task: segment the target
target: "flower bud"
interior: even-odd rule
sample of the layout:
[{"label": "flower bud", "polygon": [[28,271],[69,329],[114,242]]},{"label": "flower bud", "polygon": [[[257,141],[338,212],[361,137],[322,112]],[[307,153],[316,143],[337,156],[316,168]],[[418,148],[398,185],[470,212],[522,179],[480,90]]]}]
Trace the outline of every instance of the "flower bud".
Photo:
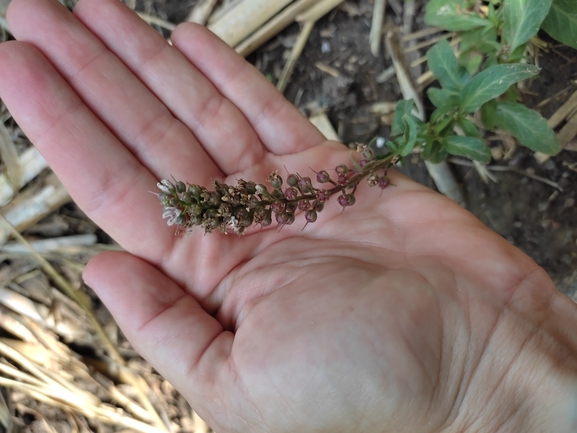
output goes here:
[{"label": "flower bud", "polygon": [[383,176],[378,178],[378,186],[382,189],[384,189],[391,184],[387,176]]},{"label": "flower bud", "polygon": [[221,199],[220,195],[216,192],[211,192],[209,198],[207,202],[208,206],[212,208],[217,208],[219,207],[221,203]]},{"label": "flower bud", "polygon": [[226,196],[228,193],[228,185],[220,183],[219,181],[215,180],[213,180],[213,185],[216,192],[221,196]]},{"label": "flower bud", "polygon": [[285,189],[284,196],[285,196],[287,200],[294,200],[298,195],[298,191],[297,189],[293,187],[290,187]]},{"label": "flower bud", "polygon": [[348,179],[348,175],[345,173],[338,173],[337,178],[337,184],[342,186],[347,184]]},{"label": "flower bud", "polygon": [[162,205],[165,206],[170,206],[170,201],[172,198],[172,196],[167,193],[163,192],[162,192],[158,194],[158,198]]},{"label": "flower bud", "polygon": [[309,192],[313,190],[311,179],[308,177],[302,177],[298,182],[298,187],[301,192],[305,193]]},{"label": "flower bud", "polygon": [[347,194],[343,193],[342,195],[337,198],[338,202],[343,208],[345,207],[354,205],[355,201],[355,198],[353,194]]},{"label": "flower bud", "polygon": [[315,210],[311,209],[309,210],[307,210],[305,214],[305,219],[307,222],[308,223],[312,223],[316,221],[317,219],[317,213]]},{"label": "flower bud", "polygon": [[262,184],[258,184],[255,188],[256,189],[256,193],[269,197],[270,195],[266,186]]},{"label": "flower bud", "polygon": [[175,189],[177,193],[182,193],[186,191],[186,185],[181,181],[177,181],[175,185]]},{"label": "flower bud", "polygon": [[367,147],[363,149],[361,153],[361,160],[365,160],[367,162],[372,160],[373,158],[374,160],[374,153],[372,149],[368,147]]},{"label": "flower bud", "polygon": [[292,187],[296,187],[298,184],[300,177],[296,174],[289,174],[287,178],[287,184]]},{"label": "flower bud", "polygon": [[308,210],[310,207],[311,206],[309,201],[307,200],[302,200],[298,202],[298,209],[302,211]]},{"label": "flower bud", "polygon": [[253,215],[243,208],[242,208],[235,210],[235,217],[237,218],[239,226],[244,228],[248,227],[252,224],[253,220]]},{"label": "flower bud", "polygon": [[247,191],[247,193],[252,194],[254,194],[256,191],[256,185],[254,182],[250,181],[248,182],[246,182],[245,187]]},{"label": "flower bud", "polygon": [[270,183],[272,188],[277,189],[281,188],[283,182],[282,178],[278,175],[276,171],[269,175],[267,179]]},{"label": "flower bud", "polygon": [[176,219],[176,224],[179,226],[185,226],[186,224],[186,215],[183,213],[181,213]]},{"label": "flower bud", "polygon": [[280,224],[285,225],[289,225],[293,223],[295,219],[295,217],[293,213],[285,211],[276,215],[276,221]]},{"label": "flower bud", "polygon": [[157,183],[157,187],[163,192],[168,193],[173,193],[174,191],[174,187],[170,181],[166,179],[164,179]]},{"label": "flower bud", "polygon": [[323,211],[324,207],[324,203],[323,202],[315,201],[313,204],[313,210],[317,211],[315,212],[319,212]]},{"label": "flower bud", "polygon": [[224,218],[229,218],[232,214],[232,208],[229,204],[223,203],[222,203],[219,208],[218,211],[219,215],[223,217]]},{"label": "flower bud", "polygon": [[255,224],[260,224],[264,227],[269,226],[272,222],[271,213],[270,209],[266,209],[266,208],[262,206],[256,208],[253,213],[253,220]]},{"label": "flower bud", "polygon": [[271,211],[275,213],[276,214],[282,213],[283,212],[285,208],[285,204],[281,202],[278,201],[274,201],[270,206]]},{"label": "flower bud", "polygon": [[285,199],[285,195],[283,193],[280,189],[274,189],[272,192],[272,196],[276,199],[281,200]]},{"label": "flower bud", "polygon": [[330,181],[330,176],[327,171],[323,170],[317,173],[317,182],[322,183],[326,183]]},{"label": "flower bud", "polygon": [[254,195],[252,195],[249,199],[247,205],[249,209],[254,209],[259,206],[260,202],[260,200]]},{"label": "flower bud", "polygon": [[204,208],[199,204],[194,203],[188,207],[188,212],[191,217],[201,216],[204,211]]},{"label": "flower bud", "polygon": [[347,165],[343,164],[339,164],[339,165],[335,167],[335,171],[338,173],[343,173],[343,174],[348,172],[348,168]]},{"label": "flower bud", "polygon": [[188,191],[193,197],[197,198],[200,196],[201,190],[200,186],[198,185],[193,185],[195,184],[188,186]]}]

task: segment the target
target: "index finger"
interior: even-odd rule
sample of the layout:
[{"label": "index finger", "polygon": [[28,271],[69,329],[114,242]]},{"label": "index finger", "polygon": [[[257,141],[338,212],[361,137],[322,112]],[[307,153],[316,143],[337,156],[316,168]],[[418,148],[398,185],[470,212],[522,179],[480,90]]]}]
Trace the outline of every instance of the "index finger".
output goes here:
[{"label": "index finger", "polygon": [[46,159],[71,195],[86,214],[130,252],[138,255],[150,261],[156,262],[171,248],[175,238],[173,232],[158,215],[159,209],[158,199],[147,191],[156,190],[156,179],[92,112],[40,52],[28,44],[14,41],[0,44],[0,95],[15,119]]}]

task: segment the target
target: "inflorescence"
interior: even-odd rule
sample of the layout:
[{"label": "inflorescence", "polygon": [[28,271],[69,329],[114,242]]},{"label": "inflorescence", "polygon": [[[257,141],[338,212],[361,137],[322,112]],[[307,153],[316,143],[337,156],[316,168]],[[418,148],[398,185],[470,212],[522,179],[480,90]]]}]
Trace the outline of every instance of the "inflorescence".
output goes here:
[{"label": "inflorescence", "polygon": [[355,203],[355,192],[360,181],[366,177],[370,187],[379,186],[382,190],[390,184],[387,174],[387,168],[399,159],[393,155],[377,158],[369,147],[362,145],[357,149],[361,155],[359,163],[352,158],[354,169],[342,163],[336,167],[334,177],[324,170],[316,172],[316,181],[321,184],[331,184],[332,188],[324,189],[314,187],[311,178],[294,173],[287,176],[285,181],[276,171],[270,174],[267,179],[270,189],[266,185],[240,179],[235,186],[212,180],[213,190],[194,184],[186,184],[181,181],[162,180],[157,185],[161,192],[158,197],[163,207],[163,218],[167,218],[168,226],[177,225],[177,233],[189,233],[194,226],[200,226],[208,233],[215,230],[226,234],[231,230],[241,236],[251,225],[270,226],[275,220],[279,229],[294,222],[296,214],[304,212],[305,226],[316,221],[318,213],[324,209],[325,204],[333,195],[338,194],[337,201],[344,208],[351,206]]}]

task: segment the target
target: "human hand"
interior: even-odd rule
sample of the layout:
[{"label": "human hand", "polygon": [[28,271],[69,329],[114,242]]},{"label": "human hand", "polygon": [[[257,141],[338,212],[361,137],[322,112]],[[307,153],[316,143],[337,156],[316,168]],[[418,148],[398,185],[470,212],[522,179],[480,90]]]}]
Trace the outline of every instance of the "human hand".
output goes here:
[{"label": "human hand", "polygon": [[231,182],[240,178],[262,182],[272,170],[309,173],[311,168],[328,170],[349,158],[344,146],[327,141],[254,69],[205,29],[188,23],[172,33],[173,48],[117,0],[80,0],[73,16],[54,0],[14,0],[7,18],[17,41],[0,45],[0,96],[83,210],[128,251],[102,254],[89,263],[84,277],[104,301],[135,348],[185,395],[195,410],[218,432],[386,432],[537,431],[576,431],[570,405],[576,403],[577,350],[575,305],[555,289],[546,274],[529,258],[488,229],[458,205],[394,172],[390,176],[394,185],[382,193],[360,186],[355,206],[343,212],[336,202],[329,202],[315,224],[285,226],[280,232],[270,229],[244,236],[204,235],[201,228],[188,237],[177,237],[160,217],[161,207],[153,194],[158,179],[171,177],[209,186],[211,178]]}]

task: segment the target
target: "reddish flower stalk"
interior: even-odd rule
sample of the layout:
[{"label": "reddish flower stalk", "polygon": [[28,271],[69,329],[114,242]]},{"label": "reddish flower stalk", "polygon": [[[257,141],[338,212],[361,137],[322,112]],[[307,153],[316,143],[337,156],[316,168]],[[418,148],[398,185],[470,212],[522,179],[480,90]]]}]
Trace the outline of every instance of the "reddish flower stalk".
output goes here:
[{"label": "reddish flower stalk", "polygon": [[173,183],[165,179],[157,184],[161,192],[158,196],[163,208],[163,218],[168,218],[167,225],[176,225],[179,232],[189,233],[194,226],[201,226],[207,233],[215,230],[226,234],[231,230],[239,235],[243,234],[248,227],[255,225],[266,227],[276,221],[279,228],[293,224],[298,211],[304,212],[306,225],[317,221],[318,213],[322,211],[326,202],[334,195],[340,193],[337,200],[343,209],[355,203],[355,192],[360,181],[366,177],[370,187],[379,186],[381,190],[387,187],[390,183],[386,175],[387,168],[397,162],[398,157],[392,154],[377,160],[367,146],[361,146],[361,162],[353,161],[355,168],[350,168],[343,164],[336,166],[334,180],[325,169],[315,174],[317,182],[323,184],[332,184],[333,188],[325,189],[314,187],[310,178],[294,174],[288,174],[285,187],[283,179],[276,171],[270,174],[267,178],[271,191],[265,185],[239,179],[236,185],[227,185],[213,179],[213,191],[202,186],[178,181]]}]

